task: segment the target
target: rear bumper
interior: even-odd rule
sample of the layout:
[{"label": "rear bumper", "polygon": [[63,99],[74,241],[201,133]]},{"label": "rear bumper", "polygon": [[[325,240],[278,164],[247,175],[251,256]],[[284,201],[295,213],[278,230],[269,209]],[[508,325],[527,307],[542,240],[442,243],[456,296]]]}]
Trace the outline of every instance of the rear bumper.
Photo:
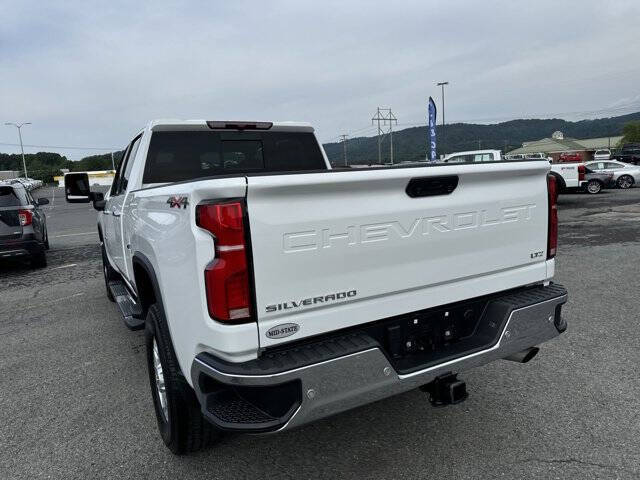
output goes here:
[{"label": "rear bumper", "polygon": [[0,240],[0,258],[4,258],[25,256],[29,256],[40,253],[44,250],[44,245],[36,240],[35,239],[33,234],[28,234],[19,239],[5,240]]},{"label": "rear bumper", "polygon": [[[228,364],[206,353],[198,355],[192,364],[191,377],[204,414],[213,424],[224,429],[249,432],[270,432],[293,428],[328,416],[422,386],[448,372],[459,372],[501,359],[554,338],[567,328],[561,316],[561,305],[567,301],[567,292],[563,287],[553,284],[547,287],[538,287],[496,299],[503,305],[511,305],[508,311],[497,309],[505,318],[491,319],[497,324],[505,326],[496,331],[495,342],[487,348],[404,374],[397,372],[382,348],[366,334],[353,333],[327,341],[323,340],[282,352],[267,359],[260,359],[242,364]],[[268,413],[272,405],[277,406]]]}]

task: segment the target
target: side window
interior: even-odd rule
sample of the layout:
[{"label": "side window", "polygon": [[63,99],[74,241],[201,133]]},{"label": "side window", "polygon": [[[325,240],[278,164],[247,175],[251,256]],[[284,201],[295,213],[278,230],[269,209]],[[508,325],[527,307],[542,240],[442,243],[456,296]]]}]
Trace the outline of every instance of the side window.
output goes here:
[{"label": "side window", "polygon": [[28,203],[30,204],[34,204],[35,205],[36,203],[34,199],[29,191],[25,191],[25,195]]},{"label": "side window", "polygon": [[618,170],[624,168],[624,166],[614,162],[607,162],[606,164],[606,168],[609,169]]},{"label": "side window", "polygon": [[121,194],[126,191],[130,174],[141,137],[141,135],[134,139],[130,145],[126,149],[119,166],[118,166],[111,190],[111,196],[116,196]]},{"label": "side window", "polygon": [[134,139],[129,150],[129,153],[125,163],[123,173],[119,183],[118,190],[118,194],[124,193],[127,189],[131,171],[134,163],[135,157],[142,137],[141,135]]},{"label": "side window", "polygon": [[118,192],[120,181],[123,171],[124,166],[128,157],[129,147],[130,146],[126,146],[123,151],[121,159],[116,169],[116,171],[112,185],[110,193],[111,196],[117,196]]}]

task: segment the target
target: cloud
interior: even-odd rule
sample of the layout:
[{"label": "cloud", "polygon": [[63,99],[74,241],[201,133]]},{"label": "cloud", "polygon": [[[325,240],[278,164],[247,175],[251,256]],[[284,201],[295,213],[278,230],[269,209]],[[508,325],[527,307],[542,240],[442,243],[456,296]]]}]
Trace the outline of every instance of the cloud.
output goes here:
[{"label": "cloud", "polygon": [[[468,2],[268,1],[211,2],[69,2],[43,6],[42,2],[4,2],[0,8],[0,80],[0,121],[33,121],[25,135],[25,144],[121,147],[151,118],[305,120],[315,125],[322,141],[335,139],[339,134],[366,130],[376,106],[392,106],[401,124],[423,123],[428,95],[440,98],[434,82],[448,79],[446,114],[448,120],[505,118],[533,114],[594,111],[612,106],[625,107],[624,99],[637,99],[640,71],[633,63],[640,34],[636,26],[640,5],[634,1],[621,1],[610,4],[597,1]],[[15,143],[15,133],[7,128],[0,131],[0,143]],[[61,152],[76,160],[90,152],[71,150]]]}]

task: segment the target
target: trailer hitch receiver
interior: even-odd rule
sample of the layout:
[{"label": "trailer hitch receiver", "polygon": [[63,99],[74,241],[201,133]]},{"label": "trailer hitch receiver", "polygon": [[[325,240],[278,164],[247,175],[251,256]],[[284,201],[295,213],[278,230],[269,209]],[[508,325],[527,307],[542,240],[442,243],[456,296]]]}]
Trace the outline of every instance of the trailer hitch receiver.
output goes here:
[{"label": "trailer hitch receiver", "polygon": [[468,395],[465,382],[457,379],[457,374],[449,373],[438,377],[428,384],[419,388],[429,394],[429,400],[433,406],[438,407],[460,403],[467,399]]}]

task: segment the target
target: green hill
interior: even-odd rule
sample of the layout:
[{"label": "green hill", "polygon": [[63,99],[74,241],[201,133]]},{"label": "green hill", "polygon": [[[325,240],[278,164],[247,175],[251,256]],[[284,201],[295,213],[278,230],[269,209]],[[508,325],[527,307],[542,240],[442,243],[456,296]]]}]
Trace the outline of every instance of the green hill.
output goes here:
[{"label": "green hill", "polygon": [[[640,120],[640,111],[632,114],[614,117],[573,122],[560,119],[547,119],[515,120],[494,124],[479,124],[461,123],[447,124],[442,132],[442,125],[437,125],[437,137],[438,155],[456,151],[483,149],[498,149],[507,151],[520,147],[523,142],[537,140],[548,137],[556,130],[562,131],[566,137],[579,138],[591,138],[621,135],[623,126],[628,122]],[[427,126],[403,129],[393,133],[394,155],[394,162],[424,160],[427,146]],[[371,137],[358,137],[347,140],[347,156],[349,164],[358,164],[377,163],[377,136]],[[343,143],[326,143],[324,147],[332,164],[343,165]],[[389,162],[389,138],[385,137],[382,144],[382,153],[383,163]]]}]

